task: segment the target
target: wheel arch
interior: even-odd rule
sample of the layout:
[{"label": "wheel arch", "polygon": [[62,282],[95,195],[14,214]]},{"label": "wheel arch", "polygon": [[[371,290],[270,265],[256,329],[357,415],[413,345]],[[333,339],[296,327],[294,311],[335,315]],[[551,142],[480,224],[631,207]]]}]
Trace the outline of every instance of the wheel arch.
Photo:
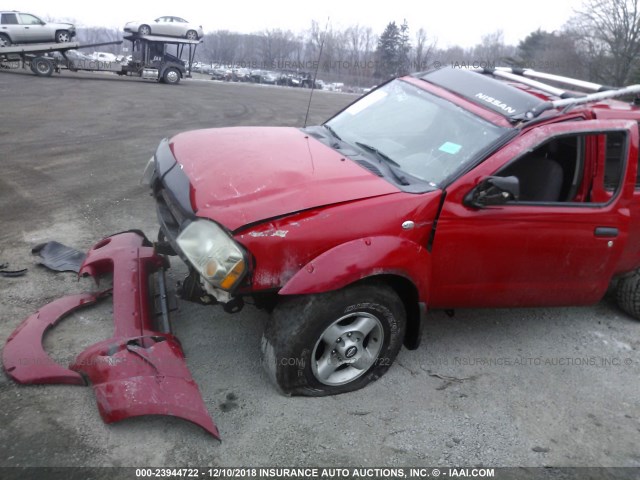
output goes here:
[{"label": "wheel arch", "polygon": [[71,32],[69,29],[65,28],[59,28],[55,30],[54,35],[54,40],[56,40],[57,42],[58,36],[59,34],[64,32],[68,34],[69,36],[69,41],[73,40],[72,39]]},{"label": "wheel arch", "polygon": [[[343,393],[361,388],[381,377],[393,363],[403,343],[406,330],[406,322],[402,321],[404,308],[401,299],[390,286],[379,278],[362,280],[345,288],[312,295],[294,295],[281,298],[282,302],[277,306],[266,325],[261,344],[263,364],[270,378],[285,395],[321,396]],[[372,333],[373,343],[380,343],[368,364],[362,366],[360,374],[328,383],[318,377],[318,371],[314,369],[314,361],[319,361],[316,351],[321,339],[324,339],[323,351],[319,352],[325,358],[326,348],[333,349],[331,355],[335,362],[333,370],[338,371],[337,366],[348,364],[342,361],[349,356],[345,350],[342,355],[337,352],[342,337],[347,344],[352,333],[357,334],[351,341],[353,346],[358,343],[355,354],[367,346],[363,339],[369,334],[357,328],[350,332],[351,322],[368,318],[376,319],[379,328],[378,333]],[[325,337],[330,328],[343,320],[347,322],[339,336],[329,340]],[[384,333],[382,339],[377,335]]]},{"label": "wheel arch", "polygon": [[305,265],[278,292],[279,296],[297,295],[319,293],[340,289],[361,282],[381,282],[392,288],[404,303],[407,318],[407,328],[403,344],[410,349],[418,349],[428,300],[428,288],[431,272],[430,253],[422,246],[405,238],[386,236],[380,236],[354,240],[337,246],[323,253]]},{"label": "wheel arch", "polygon": [[174,62],[165,62],[167,63],[163,63],[160,72],[160,76],[164,75],[165,71],[171,68],[178,70],[181,76],[182,79],[186,73],[186,69],[185,67]]}]

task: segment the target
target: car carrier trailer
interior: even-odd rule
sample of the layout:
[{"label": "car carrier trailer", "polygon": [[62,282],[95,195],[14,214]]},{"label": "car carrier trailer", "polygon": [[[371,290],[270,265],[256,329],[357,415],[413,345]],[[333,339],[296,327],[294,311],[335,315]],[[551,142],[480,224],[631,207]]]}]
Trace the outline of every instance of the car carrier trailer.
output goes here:
[{"label": "car carrier trailer", "polygon": [[[63,68],[73,71],[92,71],[111,72],[119,75],[136,76],[147,79],[176,85],[183,77],[190,77],[196,49],[202,41],[162,36],[133,34],[123,37],[133,45],[131,59],[126,61],[105,61],[69,58],[68,51],[108,45],[122,44],[122,40],[118,41],[87,44],[82,45],[78,42],[23,45],[13,45],[6,47],[0,47],[0,66],[7,68],[10,62],[20,61],[23,68],[29,67],[37,76],[51,76],[54,71],[59,73]],[[186,54],[187,58],[186,62],[181,59]],[[57,52],[60,56],[52,56]],[[176,53],[169,53],[170,50]]]}]

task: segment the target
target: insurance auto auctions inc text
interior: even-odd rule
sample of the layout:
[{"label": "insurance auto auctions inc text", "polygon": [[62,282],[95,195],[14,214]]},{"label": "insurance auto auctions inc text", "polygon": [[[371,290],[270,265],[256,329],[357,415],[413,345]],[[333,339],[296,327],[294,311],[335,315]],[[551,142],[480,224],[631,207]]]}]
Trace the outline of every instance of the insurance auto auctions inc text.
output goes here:
[{"label": "insurance auto auctions inc text", "polygon": [[433,468],[260,468],[255,472],[259,478],[323,478],[327,479],[338,478],[383,478],[387,479],[404,478],[420,478],[457,477],[478,478],[483,477],[490,478],[495,476],[494,468],[447,468],[443,469]]}]

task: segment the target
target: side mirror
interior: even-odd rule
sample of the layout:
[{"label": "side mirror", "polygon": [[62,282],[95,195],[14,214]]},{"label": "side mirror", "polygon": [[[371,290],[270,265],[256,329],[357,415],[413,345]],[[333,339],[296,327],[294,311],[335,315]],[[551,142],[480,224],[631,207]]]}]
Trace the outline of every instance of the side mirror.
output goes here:
[{"label": "side mirror", "polygon": [[520,191],[518,178],[514,176],[505,177],[491,176],[482,180],[464,199],[464,204],[477,208],[483,208],[488,206],[503,205],[508,202],[518,200]]}]

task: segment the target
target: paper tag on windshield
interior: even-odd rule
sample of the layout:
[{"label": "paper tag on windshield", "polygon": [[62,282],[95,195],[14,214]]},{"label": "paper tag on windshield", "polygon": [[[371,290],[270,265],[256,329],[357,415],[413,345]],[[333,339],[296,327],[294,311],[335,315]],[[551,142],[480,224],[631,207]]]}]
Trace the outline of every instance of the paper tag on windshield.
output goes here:
[{"label": "paper tag on windshield", "polygon": [[439,150],[449,154],[453,155],[458,153],[462,147],[461,145],[450,142],[444,142],[439,148]]},{"label": "paper tag on windshield", "polygon": [[364,97],[356,103],[346,109],[346,112],[352,115],[355,115],[388,95],[386,92],[381,90],[377,90]]}]

